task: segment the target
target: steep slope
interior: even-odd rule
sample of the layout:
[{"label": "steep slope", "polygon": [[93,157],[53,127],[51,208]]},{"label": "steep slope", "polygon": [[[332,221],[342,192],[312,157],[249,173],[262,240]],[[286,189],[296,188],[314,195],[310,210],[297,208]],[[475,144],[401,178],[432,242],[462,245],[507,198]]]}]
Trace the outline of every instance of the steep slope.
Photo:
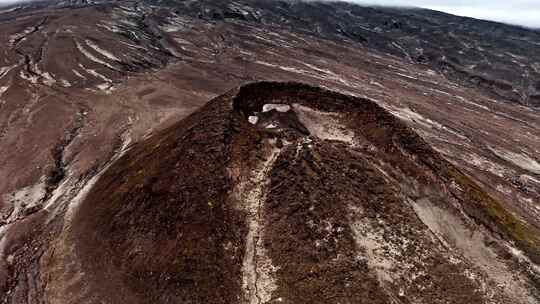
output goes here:
[{"label": "steep slope", "polygon": [[[0,72],[0,287],[2,300],[40,302],[47,287],[52,297],[68,297],[87,283],[76,278],[78,263],[69,256],[76,250],[67,232],[79,222],[72,220],[73,212],[103,173],[133,145],[174,124],[229,88],[254,80],[300,81],[342,93],[372,100],[402,120],[457,170],[467,176],[439,168],[436,173],[474,186],[464,199],[482,202],[485,213],[476,213],[477,205],[464,204],[465,214],[506,240],[514,240],[513,248],[518,248],[535,261],[534,239],[540,234],[540,116],[533,97],[538,94],[538,32],[516,27],[452,16],[427,10],[403,10],[364,7],[343,3],[326,3],[295,1],[41,1],[18,4],[0,10]],[[59,287],[42,285],[41,263],[46,263],[51,277],[72,277],[71,281]],[[230,225],[246,233],[245,242],[265,226],[240,216],[245,227]],[[425,200],[413,196],[415,212],[425,218],[432,214],[445,219],[438,209],[424,208]],[[448,231],[443,227],[454,227],[452,219],[430,224],[433,230],[461,235],[464,230]],[[260,165],[254,178],[261,182],[271,169]],[[293,125],[304,134],[317,133],[304,122]],[[50,257],[50,241],[63,256]],[[254,187],[251,197],[261,196],[262,188]],[[460,247],[470,247],[480,241],[474,238]],[[241,285],[254,281],[254,276],[246,276]],[[482,249],[477,257],[491,257]],[[231,297],[237,283],[230,281]]]},{"label": "steep slope", "polygon": [[[99,175],[95,184],[67,210],[62,231],[45,247],[34,286],[27,286],[29,292],[49,303],[330,303],[534,303],[540,299],[538,286],[539,268],[532,260],[539,262],[540,239],[473,182],[431,148],[409,128],[374,102],[295,83],[254,83],[231,91],[215,99],[182,121],[131,147]],[[17,303],[22,299],[16,289],[10,291],[7,302]],[[16,263],[24,263],[25,257],[13,252]],[[43,236],[33,235],[36,242]]]}]

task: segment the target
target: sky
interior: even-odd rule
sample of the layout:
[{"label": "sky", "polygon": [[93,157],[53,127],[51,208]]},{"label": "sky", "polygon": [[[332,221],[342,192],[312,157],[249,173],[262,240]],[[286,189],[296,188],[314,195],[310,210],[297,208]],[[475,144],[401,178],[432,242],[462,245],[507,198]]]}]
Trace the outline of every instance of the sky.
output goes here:
[{"label": "sky", "polygon": [[540,0],[437,0],[411,0],[407,1],[401,0],[352,0],[351,2],[370,4],[398,6],[411,6],[427,8],[445,12],[457,15],[502,22],[536,28],[540,28]]},{"label": "sky", "polygon": [[[540,28],[540,0],[411,0],[407,1],[403,0],[348,0],[348,2],[354,2],[364,4],[371,4],[397,6],[411,6],[427,8],[462,16],[465,16],[520,25],[528,27]],[[0,4],[4,4],[10,2],[14,2],[17,0],[0,0]]]}]

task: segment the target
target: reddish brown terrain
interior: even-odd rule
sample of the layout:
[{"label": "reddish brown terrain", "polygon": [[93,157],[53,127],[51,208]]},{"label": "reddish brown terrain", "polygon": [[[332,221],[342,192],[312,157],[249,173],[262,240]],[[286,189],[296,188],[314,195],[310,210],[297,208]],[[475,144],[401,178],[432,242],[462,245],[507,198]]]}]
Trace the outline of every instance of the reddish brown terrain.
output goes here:
[{"label": "reddish brown terrain", "polygon": [[0,8],[0,164],[0,303],[538,303],[540,299],[540,119],[539,105],[540,35],[538,31],[422,10],[371,8],[344,3],[246,0],[224,1],[38,1]]}]

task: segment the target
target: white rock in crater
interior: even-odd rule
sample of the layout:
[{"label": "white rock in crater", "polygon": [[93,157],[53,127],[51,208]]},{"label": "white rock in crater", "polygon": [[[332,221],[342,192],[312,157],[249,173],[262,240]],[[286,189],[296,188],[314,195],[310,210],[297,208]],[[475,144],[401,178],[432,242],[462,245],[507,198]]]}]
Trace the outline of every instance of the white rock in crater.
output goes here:
[{"label": "white rock in crater", "polygon": [[265,104],[263,107],[263,112],[268,112],[272,110],[275,110],[279,112],[287,112],[291,109],[290,105],[282,104]]},{"label": "white rock in crater", "polygon": [[249,116],[248,119],[249,122],[254,125],[257,124],[257,123],[259,119],[257,116]]}]

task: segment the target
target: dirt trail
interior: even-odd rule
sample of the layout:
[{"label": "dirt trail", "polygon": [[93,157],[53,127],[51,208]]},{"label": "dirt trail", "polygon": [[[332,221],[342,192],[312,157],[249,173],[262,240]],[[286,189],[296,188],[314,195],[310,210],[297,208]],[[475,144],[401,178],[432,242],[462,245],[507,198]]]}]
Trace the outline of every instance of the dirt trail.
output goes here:
[{"label": "dirt trail", "polygon": [[252,175],[246,183],[239,188],[244,192],[240,194],[243,208],[247,211],[248,231],[246,242],[246,247],[242,269],[242,284],[245,294],[245,303],[256,304],[267,303],[271,298],[272,293],[277,287],[273,274],[276,270],[267,254],[263,244],[264,225],[263,206],[266,200],[266,191],[269,181],[268,176],[274,164],[280,153],[281,149],[271,147],[271,151],[265,157],[267,159],[260,163],[258,167],[254,169]]}]

